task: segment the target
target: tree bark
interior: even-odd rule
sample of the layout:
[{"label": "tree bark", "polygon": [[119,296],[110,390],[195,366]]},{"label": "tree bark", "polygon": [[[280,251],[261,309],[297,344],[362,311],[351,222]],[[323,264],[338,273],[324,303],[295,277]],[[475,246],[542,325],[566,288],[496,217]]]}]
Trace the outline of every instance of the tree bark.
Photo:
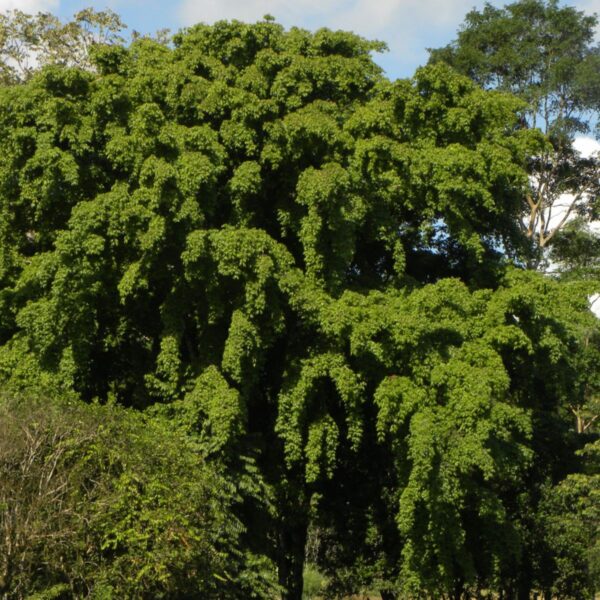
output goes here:
[{"label": "tree bark", "polygon": [[531,592],[531,583],[529,579],[530,578],[526,578],[521,581],[518,588],[517,595],[517,600],[530,600]]},{"label": "tree bark", "polygon": [[520,567],[520,573],[516,585],[516,600],[530,600],[533,583],[532,564],[529,556],[527,553],[523,558]]},{"label": "tree bark", "polygon": [[278,576],[279,582],[283,589],[282,600],[302,600],[303,586],[303,573],[307,532],[307,522],[304,516],[293,520],[282,523],[279,540]]},{"label": "tree bark", "polygon": [[453,596],[453,600],[461,600],[462,596],[463,596],[464,586],[462,579],[462,578],[457,581],[456,582],[454,591]]}]

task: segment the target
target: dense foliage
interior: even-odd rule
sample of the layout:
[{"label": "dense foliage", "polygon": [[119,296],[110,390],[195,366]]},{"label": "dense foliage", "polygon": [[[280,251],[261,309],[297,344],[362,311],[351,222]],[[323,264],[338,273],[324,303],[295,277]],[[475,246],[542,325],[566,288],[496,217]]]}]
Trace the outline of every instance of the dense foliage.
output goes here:
[{"label": "dense foliage", "polygon": [[[0,88],[0,375],[5,387],[126,405],[174,429],[154,433],[162,441],[153,452],[150,433],[140,438],[139,459],[161,456],[162,444],[174,444],[150,476],[176,470],[167,486],[196,485],[205,494],[204,463],[177,445],[190,443],[220,474],[235,501],[235,518],[244,524],[243,550],[227,549],[227,561],[240,564],[237,583],[275,560],[284,598],[300,599],[308,529],[322,532],[314,555],[329,576],[329,594],[354,592],[366,585],[378,586],[387,599],[397,594],[454,596],[490,588],[521,599],[533,588],[552,589],[538,558],[556,560],[548,538],[539,535],[544,486],[553,485],[570,470],[579,441],[571,431],[569,406],[580,403],[589,382],[579,370],[581,333],[598,329],[587,303],[590,282],[561,283],[510,266],[508,257],[522,257],[527,245],[518,224],[527,183],[526,160],[546,143],[540,133],[518,127],[523,102],[503,93],[486,91],[441,63],[419,70],[411,80],[387,81],[370,56],[382,46],[344,32],[288,30],[268,20],[250,26],[235,22],[195,26],[174,36],[172,46],[141,38],[128,46],[98,44],[91,49],[89,69],[51,63],[21,84]],[[166,597],[185,597],[186,587],[166,588],[153,563],[147,572]],[[255,595],[269,598],[268,577],[254,577]],[[197,537],[204,544],[211,525],[198,524]],[[186,550],[179,546],[172,561],[185,565]],[[171,508],[178,525],[186,512],[176,504]],[[224,581],[220,597],[231,594]]]},{"label": "dense foliage", "polygon": [[229,486],[203,462],[195,441],[167,424],[114,406],[86,406],[76,402],[56,402],[46,399],[42,401],[3,399],[0,411],[0,591],[7,600],[33,597],[46,598],[168,598],[201,595],[206,598],[251,597],[252,589],[243,589],[247,578],[259,583],[259,574],[248,576],[240,567],[243,563],[238,541],[243,528],[230,511],[233,494]]}]

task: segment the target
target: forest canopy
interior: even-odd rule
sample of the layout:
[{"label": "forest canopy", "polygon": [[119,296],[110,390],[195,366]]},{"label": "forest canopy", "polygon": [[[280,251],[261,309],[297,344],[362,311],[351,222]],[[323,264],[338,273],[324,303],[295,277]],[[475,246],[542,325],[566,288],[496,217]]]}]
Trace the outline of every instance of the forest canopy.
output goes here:
[{"label": "forest canopy", "polygon": [[[201,552],[174,556],[197,579],[204,598],[301,598],[306,557],[326,575],[328,598],[377,587],[384,599],[401,597],[471,597],[488,589],[521,600],[533,590],[581,599],[594,588],[597,571],[572,551],[571,531],[582,547],[597,543],[597,530],[574,530],[562,519],[556,487],[569,473],[584,477],[579,450],[594,432],[576,435],[571,407],[587,406],[598,386],[598,320],[589,310],[588,295],[598,290],[595,278],[559,280],[525,268],[532,245],[520,226],[529,184],[528,160],[547,146],[545,132],[521,125],[527,102],[501,90],[487,90],[441,61],[419,69],[411,79],[390,81],[372,59],[382,45],[343,31],[288,29],[268,19],[254,24],[227,22],[189,27],[167,40],[138,37],[127,44],[114,37],[91,44],[84,60],[51,54],[42,67],[6,81],[0,89],[0,375],[4,390],[57,407],[68,397],[91,422],[119,423],[115,435],[134,437],[133,460],[118,476],[161,478],[167,487],[189,486],[200,496],[219,486],[206,519],[191,506],[189,520]],[[76,580],[74,572],[54,570],[47,586],[68,597],[187,597],[190,577],[146,584],[147,570],[119,544],[103,544],[96,572]],[[107,591],[103,569],[118,563],[146,587]],[[227,525],[226,565],[206,562],[215,526]],[[588,498],[597,480],[565,479],[560,498]],[[160,545],[171,517],[149,513]],[[8,598],[23,598],[23,589],[3,578],[0,590]],[[103,474],[104,454],[96,448],[91,455]]]}]

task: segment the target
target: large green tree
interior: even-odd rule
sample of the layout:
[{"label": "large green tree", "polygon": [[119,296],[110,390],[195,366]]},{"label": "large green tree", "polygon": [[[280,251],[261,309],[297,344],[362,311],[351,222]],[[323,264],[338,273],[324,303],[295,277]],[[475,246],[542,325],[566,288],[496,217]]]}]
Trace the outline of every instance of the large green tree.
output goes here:
[{"label": "large green tree", "polygon": [[[323,518],[333,527],[345,518],[366,534],[355,542],[367,572],[389,598],[398,592],[453,594],[520,576],[528,531],[519,524],[519,502],[536,504],[524,482],[532,472],[538,480],[555,477],[571,447],[563,431],[565,406],[576,392],[570,384],[578,330],[587,319],[585,290],[509,270],[499,248],[518,250],[524,242],[518,225],[527,176],[525,159],[540,150],[540,139],[517,127],[521,101],[499,92],[487,92],[443,64],[420,69],[411,80],[388,82],[370,56],[383,46],[344,32],[288,30],[268,20],[250,26],[237,22],[195,26],[176,35],[171,46],[140,38],[128,46],[95,44],[88,70],[56,64],[40,69],[26,83],[0,88],[0,374],[11,387],[76,391],[84,400],[101,399],[164,414],[199,440],[204,453],[227,473],[244,499],[237,510],[248,529],[248,548],[274,557],[286,599],[300,599],[308,521]],[[352,486],[366,473],[363,498]],[[524,589],[533,582],[529,574],[517,583]],[[358,522],[363,507],[370,520]]]}]

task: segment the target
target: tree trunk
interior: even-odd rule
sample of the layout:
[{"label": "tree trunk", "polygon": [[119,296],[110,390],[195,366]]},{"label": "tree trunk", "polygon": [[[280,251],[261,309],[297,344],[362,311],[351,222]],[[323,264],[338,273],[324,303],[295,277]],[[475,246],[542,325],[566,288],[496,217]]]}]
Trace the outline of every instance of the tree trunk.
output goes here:
[{"label": "tree trunk", "polygon": [[517,585],[517,595],[516,593],[517,600],[530,600],[532,588],[532,574],[531,563],[527,555],[521,566],[521,573]]},{"label": "tree trunk", "polygon": [[464,586],[462,579],[462,578],[456,582],[454,591],[453,596],[452,595],[453,600],[461,600],[463,594]]},{"label": "tree trunk", "polygon": [[579,411],[576,415],[576,430],[578,434],[582,434],[585,430],[584,426],[583,419]]},{"label": "tree trunk", "polygon": [[522,581],[519,585],[517,596],[517,600],[530,600],[531,592],[531,583],[528,581]]},{"label": "tree trunk", "polygon": [[291,521],[282,522],[279,538],[278,579],[283,589],[282,594],[282,600],[301,600],[303,589],[303,573],[307,532],[307,523],[305,518],[298,518]]},{"label": "tree trunk", "polygon": [[380,595],[382,600],[397,600],[397,596],[396,593],[388,590],[380,590]]}]

